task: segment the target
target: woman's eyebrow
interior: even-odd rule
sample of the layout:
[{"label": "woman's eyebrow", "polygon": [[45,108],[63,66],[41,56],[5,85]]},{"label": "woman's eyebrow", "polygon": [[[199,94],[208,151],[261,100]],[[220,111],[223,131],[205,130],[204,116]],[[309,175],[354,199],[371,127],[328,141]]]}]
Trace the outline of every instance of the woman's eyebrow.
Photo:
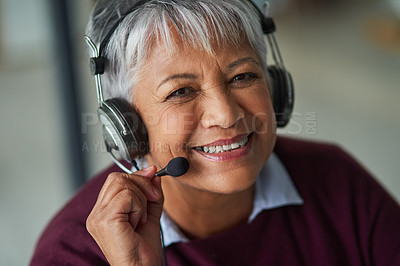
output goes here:
[{"label": "woman's eyebrow", "polygon": [[[242,64],[248,62],[254,63],[259,66],[260,66],[260,63],[258,61],[251,57],[245,57],[234,61],[227,66],[226,71],[227,73],[232,71],[237,67]],[[196,79],[197,77],[196,75],[188,73],[183,73],[179,74],[176,74],[169,76],[163,80],[161,81],[156,90],[156,91],[164,84],[171,80],[176,79]]]},{"label": "woman's eyebrow", "polygon": [[169,76],[163,80],[161,81],[156,90],[157,91],[162,85],[171,80],[176,79],[196,79],[197,77],[196,75],[188,73],[184,73],[180,74],[176,74]]},{"label": "woman's eyebrow", "polygon": [[251,62],[257,64],[259,67],[260,65],[260,63],[256,60],[251,57],[245,57],[234,61],[228,65],[225,71],[228,73],[232,71],[237,67],[242,64],[247,62]]}]

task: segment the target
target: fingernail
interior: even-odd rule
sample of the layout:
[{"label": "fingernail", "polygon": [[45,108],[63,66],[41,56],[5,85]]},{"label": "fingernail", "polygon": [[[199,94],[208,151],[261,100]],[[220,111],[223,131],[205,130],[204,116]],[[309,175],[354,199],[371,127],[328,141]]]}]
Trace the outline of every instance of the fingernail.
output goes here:
[{"label": "fingernail", "polygon": [[148,167],[141,170],[145,173],[149,173],[150,171],[153,167],[154,166],[148,166]]},{"label": "fingernail", "polygon": [[146,168],[141,170],[141,174],[145,176],[150,175],[148,174],[152,173],[154,166],[150,166]]}]

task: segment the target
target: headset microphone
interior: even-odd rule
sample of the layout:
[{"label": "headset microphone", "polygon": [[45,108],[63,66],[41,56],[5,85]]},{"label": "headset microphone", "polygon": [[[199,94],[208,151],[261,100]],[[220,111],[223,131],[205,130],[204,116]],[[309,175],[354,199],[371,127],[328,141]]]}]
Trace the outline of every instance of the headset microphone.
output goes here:
[{"label": "headset microphone", "polygon": [[189,163],[187,159],[183,157],[176,157],[169,161],[168,165],[164,168],[156,173],[155,176],[163,176],[168,175],[174,177],[178,177],[185,174],[188,171],[189,167]]}]

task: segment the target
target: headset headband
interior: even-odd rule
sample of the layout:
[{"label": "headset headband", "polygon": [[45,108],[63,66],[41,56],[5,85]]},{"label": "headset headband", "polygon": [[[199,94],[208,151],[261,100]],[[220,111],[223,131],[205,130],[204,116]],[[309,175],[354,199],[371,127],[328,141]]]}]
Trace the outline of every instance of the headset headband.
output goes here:
[{"label": "headset headband", "polygon": [[[141,0],[131,7],[128,11],[123,14],[111,28],[103,40],[100,44],[97,54],[93,59],[93,63],[91,65],[91,71],[92,75],[100,75],[104,73],[105,69],[105,59],[103,53],[110,40],[112,36],[115,31],[126,17],[148,1],[149,0]],[[260,9],[258,7],[252,0],[248,0],[257,11],[260,21],[263,33],[268,35],[275,32],[276,28],[273,19],[269,17],[264,16]],[[109,16],[111,17],[115,11]]]}]

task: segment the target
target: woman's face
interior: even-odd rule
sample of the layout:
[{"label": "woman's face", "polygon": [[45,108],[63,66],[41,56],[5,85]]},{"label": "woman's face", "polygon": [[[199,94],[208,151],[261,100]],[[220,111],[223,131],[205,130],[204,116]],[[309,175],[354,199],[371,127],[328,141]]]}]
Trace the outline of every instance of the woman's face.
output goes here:
[{"label": "woman's face", "polygon": [[163,45],[155,45],[147,61],[133,95],[135,104],[148,130],[150,150],[148,161],[160,168],[164,167],[172,158],[180,156],[187,158],[191,167],[185,175],[167,181],[175,182],[206,191],[221,193],[232,193],[245,190],[253,184],[273,149],[275,142],[275,118],[264,72],[256,54],[246,42],[240,49],[229,47],[216,50],[213,54],[187,47],[178,42],[173,53],[168,53]]}]

